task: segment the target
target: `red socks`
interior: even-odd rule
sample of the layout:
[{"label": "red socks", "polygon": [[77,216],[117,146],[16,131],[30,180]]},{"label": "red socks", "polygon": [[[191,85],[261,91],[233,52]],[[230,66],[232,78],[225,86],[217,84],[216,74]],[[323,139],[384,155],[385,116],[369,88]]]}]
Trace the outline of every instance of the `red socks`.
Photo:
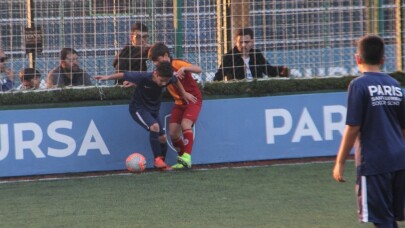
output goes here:
[{"label": "red socks", "polygon": [[192,129],[187,129],[183,131],[183,135],[184,149],[183,151],[189,154],[191,154],[194,141],[194,135]]},{"label": "red socks", "polygon": [[183,141],[181,137],[178,138],[174,140],[172,140],[173,145],[178,153],[179,157],[180,156],[184,153],[184,145]]},{"label": "red socks", "polygon": [[178,156],[182,156],[184,152],[190,154],[191,154],[192,149],[194,140],[194,135],[191,129],[187,129],[183,131],[183,139],[181,138],[176,139],[172,140],[173,145],[178,152]]}]

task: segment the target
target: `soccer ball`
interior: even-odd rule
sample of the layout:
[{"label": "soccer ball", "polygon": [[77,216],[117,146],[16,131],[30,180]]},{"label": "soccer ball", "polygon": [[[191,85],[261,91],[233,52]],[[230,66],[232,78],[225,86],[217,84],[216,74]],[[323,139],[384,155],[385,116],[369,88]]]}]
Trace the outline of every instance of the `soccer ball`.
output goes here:
[{"label": "soccer ball", "polygon": [[145,170],[146,166],[146,161],[145,157],[141,154],[137,153],[133,153],[127,157],[125,164],[126,164],[126,167],[130,172],[139,173]]}]

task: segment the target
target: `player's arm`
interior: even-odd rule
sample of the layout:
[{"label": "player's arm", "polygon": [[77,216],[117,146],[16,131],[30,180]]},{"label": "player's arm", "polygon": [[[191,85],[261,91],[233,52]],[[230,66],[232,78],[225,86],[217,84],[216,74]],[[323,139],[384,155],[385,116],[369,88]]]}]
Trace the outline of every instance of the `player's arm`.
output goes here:
[{"label": "player's arm", "polygon": [[181,80],[176,80],[176,84],[175,84],[177,87],[180,93],[184,100],[187,100],[185,101],[195,103],[197,102],[197,98],[191,94],[185,91],[184,87],[183,86],[180,81]]},{"label": "player's arm", "polygon": [[185,72],[196,73],[198,74],[202,72],[202,68],[196,65],[191,65],[189,66],[180,68],[177,72],[178,78],[183,79],[185,75]]},{"label": "player's arm", "polygon": [[348,157],[353,146],[358,136],[360,130],[360,126],[356,126],[346,125],[343,135],[342,139],[337,156],[336,161],[333,172],[333,176],[336,181],[340,182],[344,182],[345,180],[343,176],[344,172],[345,163],[347,158]]},{"label": "player's arm", "polygon": [[194,65],[186,61],[181,60],[174,63],[174,64],[178,69],[176,73],[178,78],[181,79],[183,79],[185,76],[185,72],[194,73],[198,74],[202,72],[202,68],[200,66],[196,65]]},{"label": "player's arm", "polygon": [[137,85],[135,83],[127,81],[123,81],[123,83],[122,87],[127,88],[131,87],[135,87]]},{"label": "player's arm", "polygon": [[100,75],[94,76],[94,79],[99,80],[111,80],[122,79],[124,77],[124,73],[113,73],[115,74],[107,75]]},{"label": "player's arm", "polygon": [[191,73],[195,73],[198,74],[202,72],[202,68],[199,66],[195,65],[191,65],[186,67],[181,68],[181,70],[186,71]]}]

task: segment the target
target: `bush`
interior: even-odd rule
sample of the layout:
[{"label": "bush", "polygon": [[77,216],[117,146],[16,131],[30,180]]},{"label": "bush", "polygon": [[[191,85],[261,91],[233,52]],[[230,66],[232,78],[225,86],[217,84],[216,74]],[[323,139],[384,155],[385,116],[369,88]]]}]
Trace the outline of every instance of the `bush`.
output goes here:
[{"label": "bush", "polygon": [[[355,76],[348,76],[344,77],[333,77],[300,79],[280,79],[256,80],[249,82],[245,81],[231,82],[215,82],[205,83],[201,89],[204,99],[212,99],[220,97],[237,97],[260,96],[291,94],[315,92],[338,91],[346,91],[350,82]],[[92,102],[93,105],[99,105],[104,102],[119,101],[123,101],[128,102],[133,92],[133,88],[124,88],[117,86],[113,87],[86,87],[66,88],[36,91],[13,91],[0,94],[0,104],[3,106],[26,105],[53,104],[57,104],[69,102]],[[405,75],[402,71],[389,74],[399,81],[405,87]],[[170,95],[164,94],[164,100],[171,100]]]}]

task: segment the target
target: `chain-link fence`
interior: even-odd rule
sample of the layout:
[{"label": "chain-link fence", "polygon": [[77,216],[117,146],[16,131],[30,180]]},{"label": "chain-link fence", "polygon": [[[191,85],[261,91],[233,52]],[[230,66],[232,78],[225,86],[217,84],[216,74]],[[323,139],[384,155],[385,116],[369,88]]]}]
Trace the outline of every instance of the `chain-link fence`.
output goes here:
[{"label": "chain-link fence", "polygon": [[[8,56],[7,66],[17,72],[26,67],[34,65],[41,73],[44,78],[50,70],[59,64],[59,52],[64,47],[71,47],[79,51],[79,64],[91,75],[114,73],[112,64],[114,57],[124,45],[130,43],[131,26],[136,22],[141,22],[149,27],[149,43],[164,42],[171,48],[174,57],[185,59],[202,67],[204,72],[200,75],[202,81],[211,81],[220,64],[222,55],[234,47],[234,33],[237,28],[248,27],[254,29],[255,41],[255,48],[260,49],[271,65],[284,65],[290,68],[292,77],[307,77],[340,76],[358,73],[353,57],[355,49],[354,40],[367,33],[374,33],[383,37],[387,45],[385,71],[402,70],[402,36],[401,25],[403,21],[401,14],[404,9],[401,1],[391,0],[370,1],[354,0],[303,1],[291,0],[282,1],[258,0],[199,0],[195,1],[183,0],[68,0],[7,0],[0,2],[0,20],[1,24],[0,45]],[[26,54],[28,49],[34,49],[31,55]],[[154,69],[149,62],[148,70]]]}]

